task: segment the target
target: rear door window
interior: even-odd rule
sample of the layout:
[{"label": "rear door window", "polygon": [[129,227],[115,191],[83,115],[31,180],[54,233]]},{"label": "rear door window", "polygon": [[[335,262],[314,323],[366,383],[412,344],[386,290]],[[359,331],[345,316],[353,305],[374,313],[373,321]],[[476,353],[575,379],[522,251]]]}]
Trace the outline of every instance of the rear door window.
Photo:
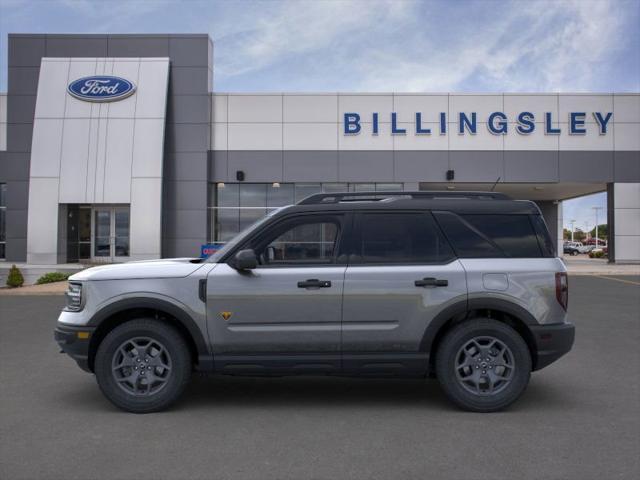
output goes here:
[{"label": "rear door window", "polygon": [[430,214],[423,212],[399,212],[397,213],[364,213],[358,216],[358,234],[355,242],[352,263],[367,264],[435,264],[446,263],[454,259],[454,253]]}]

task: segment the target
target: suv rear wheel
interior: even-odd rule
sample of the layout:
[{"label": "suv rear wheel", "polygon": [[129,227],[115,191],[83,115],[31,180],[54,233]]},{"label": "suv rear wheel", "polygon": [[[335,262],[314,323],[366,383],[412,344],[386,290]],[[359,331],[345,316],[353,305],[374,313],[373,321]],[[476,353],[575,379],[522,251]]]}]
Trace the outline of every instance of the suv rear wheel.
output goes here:
[{"label": "suv rear wheel", "polygon": [[188,346],[179,332],[168,324],[152,319],[137,319],[125,323],[113,329],[102,341],[96,354],[95,365],[95,374],[101,390],[112,403],[123,410],[136,413],[148,413],[163,410],[173,403],[181,394],[189,381],[192,367]]},{"label": "suv rear wheel", "polygon": [[490,412],[504,409],[518,399],[528,385],[531,369],[531,359],[529,349],[520,335],[512,327],[492,319],[474,319],[459,324],[446,334],[438,349],[436,359],[436,375],[447,396],[457,405],[463,409],[478,412]]}]

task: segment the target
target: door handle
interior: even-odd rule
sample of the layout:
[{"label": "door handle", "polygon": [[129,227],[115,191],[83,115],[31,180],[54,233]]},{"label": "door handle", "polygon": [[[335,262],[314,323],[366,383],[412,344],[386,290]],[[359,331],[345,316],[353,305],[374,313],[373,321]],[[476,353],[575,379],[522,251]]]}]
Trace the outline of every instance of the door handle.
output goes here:
[{"label": "door handle", "polygon": [[444,279],[437,279],[432,277],[428,277],[421,280],[416,280],[414,283],[416,287],[441,287],[448,286],[448,280]]},{"label": "door handle", "polygon": [[315,279],[308,279],[304,281],[299,281],[297,284],[298,288],[328,288],[332,286],[331,281],[326,281]]}]

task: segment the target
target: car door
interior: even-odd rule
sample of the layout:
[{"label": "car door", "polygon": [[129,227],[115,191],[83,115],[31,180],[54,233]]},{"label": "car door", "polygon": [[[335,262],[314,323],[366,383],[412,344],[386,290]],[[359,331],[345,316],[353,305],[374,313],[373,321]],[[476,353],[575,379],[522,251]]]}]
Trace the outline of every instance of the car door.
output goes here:
[{"label": "car door", "polygon": [[207,282],[207,318],[210,341],[213,347],[216,368],[222,371],[254,373],[274,370],[334,372],[340,369],[341,308],[346,257],[340,256],[341,240],[348,223],[346,215],[320,213],[289,216],[279,221],[240,248],[253,248],[259,260],[258,268],[247,271],[238,271],[227,264],[219,264],[210,272]]},{"label": "car door", "polygon": [[346,372],[375,373],[423,373],[427,366],[427,353],[421,350],[421,343],[430,321],[444,309],[455,304],[466,305],[467,289],[465,272],[430,213],[421,211],[387,211],[383,212],[363,212],[356,215],[354,236],[349,263],[345,276],[343,304],[343,332],[342,336],[343,366]]}]

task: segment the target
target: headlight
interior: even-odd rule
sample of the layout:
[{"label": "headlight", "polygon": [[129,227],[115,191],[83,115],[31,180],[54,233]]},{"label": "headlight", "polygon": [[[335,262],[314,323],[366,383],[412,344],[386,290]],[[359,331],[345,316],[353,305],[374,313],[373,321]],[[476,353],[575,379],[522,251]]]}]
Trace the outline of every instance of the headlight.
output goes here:
[{"label": "headlight", "polygon": [[69,283],[68,288],[65,295],[66,297],[66,303],[65,310],[70,311],[76,312],[82,310],[82,284],[76,283]]}]

